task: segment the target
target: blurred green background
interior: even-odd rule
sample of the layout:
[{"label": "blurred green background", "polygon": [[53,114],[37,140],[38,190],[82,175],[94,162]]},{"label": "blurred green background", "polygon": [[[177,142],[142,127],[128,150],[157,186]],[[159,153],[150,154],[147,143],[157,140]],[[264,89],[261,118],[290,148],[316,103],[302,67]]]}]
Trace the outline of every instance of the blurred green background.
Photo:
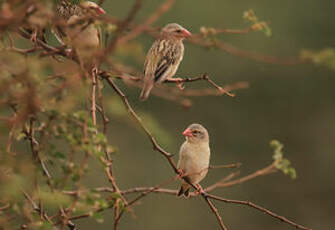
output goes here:
[{"label": "blurred green background", "polygon": [[[209,129],[212,153],[211,164],[226,164],[234,162],[242,162],[241,174],[245,175],[271,163],[272,151],[269,146],[270,139],[277,139],[284,143],[286,156],[297,170],[297,179],[293,180],[281,173],[258,178],[252,181],[230,188],[218,189],[214,193],[227,198],[252,201],[292,220],[314,229],[333,229],[335,225],[334,212],[335,214],[334,198],[335,186],[333,177],[335,172],[331,162],[335,160],[334,152],[335,126],[335,76],[331,70],[309,64],[285,66],[262,63],[238,57],[216,50],[206,50],[186,42],[184,59],[177,74],[179,76],[196,76],[205,72],[209,73],[217,83],[221,85],[242,81],[249,81],[250,89],[237,91],[237,98],[230,98],[226,96],[193,98],[193,106],[188,111],[173,103],[153,96],[146,103],[138,102],[139,89],[123,87],[135,109],[147,114],[145,121],[153,119],[159,124],[160,133],[155,132],[158,139],[169,152],[176,153],[184,140],[181,133],[190,123],[199,122]],[[242,17],[244,10],[253,9],[261,20],[269,21],[274,35],[269,39],[260,32],[256,32],[245,35],[221,35],[222,40],[244,49],[256,52],[285,57],[298,55],[302,49],[321,49],[335,45],[335,38],[333,12],[335,5],[334,1],[319,1],[315,0],[299,1],[237,1],[228,0],[186,1],[176,1],[173,8],[154,25],[161,26],[170,22],[177,22],[194,33],[198,33],[201,26],[237,29],[249,26]],[[159,153],[153,151],[150,143],[143,133],[134,130],[134,126],[113,118],[111,114],[111,121],[108,139],[118,147],[118,154],[114,156],[116,177],[122,190],[134,186],[156,185],[171,177],[173,173],[165,160]],[[120,229],[218,229],[218,223],[203,200],[198,198],[187,200],[160,194],[153,194],[144,199],[142,203],[135,207],[136,219],[127,214],[120,224]],[[216,203],[225,223],[229,229],[293,229],[293,227],[247,207],[220,203]],[[124,17],[134,1],[106,1],[104,7],[109,13],[118,17]],[[105,214],[111,217],[102,224],[97,226],[94,220],[77,221],[81,229],[106,229],[112,227],[112,214]],[[209,172],[207,177],[202,183],[204,187],[231,173],[231,169],[217,169]],[[136,20],[140,22],[163,1],[146,0],[141,11]],[[91,184],[106,185],[106,179],[102,171],[91,174]],[[150,46],[154,39],[143,34],[138,40],[144,44],[145,52]],[[203,87],[204,83],[195,83],[186,87]],[[168,187],[177,188],[180,182],[176,182]],[[111,89],[106,88],[105,92],[113,93]],[[143,65],[139,61],[138,69]]]},{"label": "blurred green background", "polygon": [[[134,108],[153,132],[162,146],[171,153],[177,153],[184,139],[181,133],[190,124],[195,122],[203,124],[209,130],[212,150],[211,164],[216,165],[242,162],[241,175],[246,175],[264,167],[272,162],[272,149],[268,146],[271,139],[278,139],[285,145],[284,152],[297,171],[297,180],[292,180],[280,172],[252,180],[243,184],[228,188],[217,189],[213,193],[230,199],[247,200],[263,206],[300,224],[316,229],[334,229],[335,197],[334,168],[330,163],[335,160],[335,148],[333,142],[335,138],[335,79],[333,70],[311,64],[303,64],[292,66],[286,66],[262,63],[235,56],[215,49],[205,49],[185,42],[185,57],[177,73],[177,77],[193,77],[206,72],[220,85],[229,84],[240,81],[247,81],[250,85],[249,89],[236,91],[237,98],[231,98],[227,96],[192,98],[193,106],[189,109],[185,109],[174,103],[152,96],[145,102],[138,101],[139,89],[126,87],[120,80],[116,82],[123,89]],[[246,35],[232,35],[226,34],[218,36],[223,41],[252,52],[261,53],[282,57],[298,56],[302,49],[311,49],[320,50],[334,45],[335,38],[333,13],[335,3],[329,0],[283,1],[228,1],[215,0],[199,1],[181,0],[154,25],[161,26],[171,22],[178,22],[193,33],[198,33],[201,26],[235,29],[244,29],[250,25],[242,17],[244,10],[253,9],[260,20],[269,21],[274,35],[269,38],[260,32],[253,32]],[[112,97],[106,104],[110,121],[107,140],[117,148],[117,153],[113,157],[115,176],[121,190],[137,186],[153,186],[175,176],[164,157],[152,149],[152,145],[136,123],[129,121],[129,117],[112,89],[106,86],[103,93]],[[164,194],[151,194],[134,207],[136,218],[127,213],[121,220],[119,229],[184,229],[219,229],[218,223],[207,205],[202,199],[194,198],[187,200]],[[215,202],[224,222],[230,230],[241,229],[270,229],[274,230],[293,229],[293,227],[247,207]],[[143,49],[139,48],[137,56],[122,56],[122,60],[141,69],[146,51],[150,48],[154,38],[148,35],[140,35],[132,45],[143,44]],[[86,187],[109,186],[106,176],[99,163],[93,160],[90,164],[89,176],[85,180]],[[74,221],[79,229],[111,229],[113,225],[112,209],[104,212],[104,223],[98,224],[93,218]],[[134,1],[115,1],[105,1],[103,7],[112,17],[122,18],[126,16]],[[150,0],[143,0],[143,6],[135,21],[140,23],[164,1]],[[201,185],[207,186],[228,175],[232,169],[216,169],[210,171]],[[203,82],[196,82],[185,86],[199,88],[208,86]],[[178,189],[180,181],[168,184],[169,188]]]}]

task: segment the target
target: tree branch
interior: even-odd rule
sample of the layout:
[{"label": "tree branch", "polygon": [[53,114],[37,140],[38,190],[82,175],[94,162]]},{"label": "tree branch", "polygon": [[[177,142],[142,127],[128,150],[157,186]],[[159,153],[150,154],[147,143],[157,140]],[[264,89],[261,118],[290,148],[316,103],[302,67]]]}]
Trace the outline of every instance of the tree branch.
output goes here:
[{"label": "tree branch", "polygon": [[[161,153],[168,161],[171,167],[176,174],[180,174],[175,164],[171,154],[162,149],[158,144],[148,129],[144,125],[141,120],[129,104],[128,100],[122,91],[118,87],[110,77],[105,77],[105,79],[114,90],[119,96],[122,100],[128,111],[135,119],[141,127],[145,132],[151,141],[153,145],[155,150]],[[188,181],[187,177],[183,177],[184,180],[191,185],[194,189],[199,191],[201,195],[209,206],[216,217],[220,225],[221,229],[227,229],[223,223],[222,219],[217,210],[213,204],[208,198],[226,202],[231,201],[231,203],[236,203],[248,205],[255,208],[259,210],[267,210],[249,202],[242,201],[238,201],[230,200],[215,196],[198,190],[198,187]],[[304,230],[309,229],[286,219],[268,210],[264,213],[270,214],[269,215],[277,218],[296,227]]]},{"label": "tree branch", "polygon": [[282,221],[295,227],[298,229],[306,230],[310,230],[312,229],[298,224],[290,220],[285,217],[278,215],[271,211],[267,209],[253,203],[249,201],[233,200],[227,199],[217,196],[209,194],[207,194],[208,197],[215,200],[221,201],[226,203],[230,203],[243,205],[251,207],[264,213]]}]

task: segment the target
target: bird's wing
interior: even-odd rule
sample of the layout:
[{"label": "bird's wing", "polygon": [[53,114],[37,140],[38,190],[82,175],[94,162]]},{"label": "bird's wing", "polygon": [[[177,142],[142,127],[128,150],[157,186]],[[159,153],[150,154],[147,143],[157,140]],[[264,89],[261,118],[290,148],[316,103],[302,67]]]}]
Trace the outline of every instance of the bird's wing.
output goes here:
[{"label": "bird's wing", "polygon": [[174,63],[174,59],[173,59],[168,56],[163,56],[158,62],[154,75],[154,78],[155,82],[159,81],[164,74],[164,72],[165,74],[170,66]]},{"label": "bird's wing", "polygon": [[66,35],[65,34],[65,33],[61,27],[57,26],[56,27],[51,29],[52,34],[54,35],[57,40],[61,45],[65,45],[64,39]]},{"label": "bird's wing", "polygon": [[173,77],[169,75],[174,75],[174,74],[183,54],[183,47],[182,43],[174,41],[175,40],[164,40],[160,45],[161,52],[161,57],[156,67],[155,74],[155,81],[161,82],[165,80],[166,78]]},{"label": "bird's wing", "polygon": [[169,71],[180,58],[181,54],[179,47],[177,47],[181,44],[176,44],[172,41],[166,40],[157,40],[153,45],[149,51],[145,62],[144,69],[144,75],[153,76],[154,82],[161,81],[167,77],[166,75]]},{"label": "bird's wing", "polygon": [[177,168],[180,169],[185,170],[185,165],[189,159],[189,154],[187,150],[187,143],[186,141],[181,145],[179,153],[179,159],[177,164]]},{"label": "bird's wing", "polygon": [[144,76],[148,78],[149,76],[150,78],[153,77],[154,79],[154,75],[157,64],[161,57],[160,57],[161,55],[158,50],[158,47],[160,43],[160,41],[156,40],[148,52],[144,63]]}]

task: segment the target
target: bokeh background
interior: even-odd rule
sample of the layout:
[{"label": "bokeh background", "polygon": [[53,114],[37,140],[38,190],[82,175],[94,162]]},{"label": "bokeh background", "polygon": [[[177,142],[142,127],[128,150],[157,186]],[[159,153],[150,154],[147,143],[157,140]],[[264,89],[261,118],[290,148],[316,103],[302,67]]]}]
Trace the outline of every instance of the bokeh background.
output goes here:
[{"label": "bokeh background", "polygon": [[[215,165],[242,162],[241,175],[246,175],[266,166],[272,162],[272,151],[268,143],[273,139],[278,139],[285,145],[284,152],[297,172],[297,179],[293,180],[281,173],[261,177],[237,186],[215,190],[215,194],[231,199],[248,200],[265,207],[298,223],[316,229],[333,229],[335,225],[335,185],[333,177],[335,173],[333,165],[335,149],[334,145],[335,135],[335,79],[333,70],[311,64],[304,64],[289,66],[262,63],[235,56],[218,50],[201,48],[186,42],[184,59],[177,74],[181,77],[197,76],[206,72],[221,86],[239,81],[249,81],[250,89],[236,91],[237,97],[233,98],[226,96],[192,98],[193,106],[189,109],[185,109],[172,102],[153,96],[147,101],[143,103],[138,100],[139,89],[126,87],[120,80],[118,83],[128,96],[130,102],[141,115],[163,147],[171,153],[177,153],[184,139],[181,133],[192,122],[202,123],[209,130],[212,150],[211,164]],[[162,16],[155,26],[161,26],[171,22],[178,22],[193,33],[198,33],[201,26],[237,29],[250,26],[242,17],[244,10],[253,9],[261,20],[269,21],[274,35],[269,38],[259,31],[243,35],[219,35],[222,40],[249,51],[283,57],[298,56],[303,49],[311,49],[320,50],[334,45],[335,38],[333,12],[335,4],[332,0],[280,1],[248,1],[218,0],[196,1],[185,0],[177,2],[171,10]],[[113,156],[115,175],[121,189],[137,186],[150,186],[158,184],[174,175],[164,158],[152,149],[151,143],[137,125],[129,121],[127,113],[122,111],[121,103],[110,88],[106,86],[104,93],[111,96],[111,100],[106,104],[110,121],[108,139],[117,148],[117,153]],[[120,229],[193,229],[219,229],[218,222],[202,199],[196,198],[186,200],[163,194],[151,194],[134,207],[136,218],[127,213],[120,222]],[[215,202],[228,229],[270,229],[274,230],[293,229],[293,227],[279,221],[250,208]],[[129,55],[121,55],[125,61],[141,69],[145,54],[153,42],[153,38],[148,35],[142,35],[132,44],[143,44],[136,57]],[[105,1],[103,6],[109,14],[119,18],[125,17],[134,1],[115,1]],[[90,162],[92,167],[84,183],[89,187],[108,185],[106,177],[98,163]],[[112,229],[112,212],[104,211],[104,223],[99,224],[93,219],[74,221],[80,229]],[[142,8],[135,21],[139,22],[153,12],[162,1],[152,0],[144,0]],[[210,171],[206,179],[201,183],[204,187],[231,173],[232,169],[217,169]],[[205,87],[204,81],[185,85],[189,87]],[[174,182],[166,187],[178,189],[179,182]]]},{"label": "bokeh background", "polygon": [[[146,115],[147,121],[156,120],[156,136],[168,151],[176,153],[184,140],[181,133],[186,126],[193,122],[198,122],[207,127],[210,133],[212,153],[211,164],[219,164],[237,162],[242,162],[241,174],[247,174],[265,166],[271,162],[272,151],[269,146],[269,140],[278,139],[285,145],[285,155],[297,170],[297,179],[293,180],[281,173],[258,178],[252,181],[230,188],[216,190],[215,194],[234,199],[248,200],[268,208],[301,224],[317,229],[331,229],[335,227],[334,168],[332,163],[334,159],[335,119],[335,81],[334,72],[326,68],[307,64],[292,66],[285,66],[261,63],[235,56],[216,50],[208,50],[186,43],[186,52],[177,76],[196,76],[207,71],[219,85],[243,81],[249,81],[250,89],[237,91],[237,97],[232,99],[226,96],[193,98],[193,107],[186,110],[173,103],[153,96],[145,104],[138,101],[139,90],[132,88],[124,88],[136,109]],[[332,15],[335,5],[334,1],[319,1],[315,0],[301,1],[234,1],[209,0],[205,1],[177,1],[173,8],[155,24],[161,26],[170,22],[178,22],[194,33],[198,33],[201,26],[210,26],[222,28],[245,28],[249,25],[243,20],[242,15],[245,10],[254,9],[259,18],[270,22],[273,33],[271,38],[265,37],[263,33],[257,32],[244,35],[222,35],[222,40],[250,51],[285,57],[296,56],[304,49],[322,49],[334,45],[335,35],[334,30],[335,22]],[[133,126],[112,118],[109,139],[118,146],[118,154],[114,156],[116,176],[122,189],[137,185],[155,185],[172,176],[173,174],[163,157],[153,150],[147,138]],[[200,199],[185,200],[162,194],[153,194],[144,199],[142,204],[135,207],[136,215],[134,220],[129,214],[120,224],[121,229],[218,229],[218,224],[206,204]],[[292,227],[247,207],[217,203],[225,224],[231,229],[292,229]],[[131,1],[106,1],[104,6],[109,13],[120,17],[125,16],[132,3]],[[230,173],[231,169],[218,169],[210,171],[203,183],[205,187]],[[141,20],[159,5],[162,1],[146,0],[137,20]],[[86,229],[96,228],[107,229],[111,223],[106,217],[104,224],[96,226],[93,219],[78,223]],[[148,49],[153,41],[152,37],[144,35],[137,39],[144,44],[144,52]],[[105,184],[106,180],[103,175],[92,175],[95,183]],[[191,87],[202,87],[205,83],[193,83]],[[170,188],[179,187],[176,181]]]}]

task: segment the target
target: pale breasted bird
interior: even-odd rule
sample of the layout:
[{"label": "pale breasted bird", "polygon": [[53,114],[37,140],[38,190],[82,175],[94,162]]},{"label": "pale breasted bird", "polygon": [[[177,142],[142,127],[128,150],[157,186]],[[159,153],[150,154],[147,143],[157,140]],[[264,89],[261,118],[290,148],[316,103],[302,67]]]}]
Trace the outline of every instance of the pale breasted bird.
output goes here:
[{"label": "pale breasted bird", "polygon": [[[209,164],[210,158],[209,135],[207,130],[203,126],[199,124],[192,124],[182,133],[186,137],[186,141],[182,145],[180,149],[179,155],[179,159],[177,167],[181,174],[181,176],[187,178],[188,181],[196,186],[202,190],[201,186],[199,184],[200,181],[204,179],[208,171]],[[183,180],[181,187],[178,193],[178,197],[179,196],[183,195],[187,197],[189,196],[189,192],[190,186],[187,182]]]},{"label": "pale breasted bird", "polygon": [[83,1],[76,5],[64,0],[62,0],[57,7],[56,11],[59,17],[60,17],[66,21],[66,26],[64,27],[57,26],[57,39],[61,42],[69,45],[77,50],[79,56],[83,58],[89,57],[96,49],[100,47],[101,43],[101,33],[100,28],[97,27],[94,22],[94,18],[98,17],[98,16],[106,13],[98,4],[90,1]]},{"label": "pale breasted bird", "polygon": [[155,83],[160,83],[168,79],[172,78],[175,74],[184,55],[184,50],[183,39],[191,36],[190,32],[178,24],[174,23],[170,23],[163,27],[160,33],[159,37],[153,44],[148,52],[144,65],[144,69],[143,86],[140,96],[140,100],[146,100],[148,97]]}]

